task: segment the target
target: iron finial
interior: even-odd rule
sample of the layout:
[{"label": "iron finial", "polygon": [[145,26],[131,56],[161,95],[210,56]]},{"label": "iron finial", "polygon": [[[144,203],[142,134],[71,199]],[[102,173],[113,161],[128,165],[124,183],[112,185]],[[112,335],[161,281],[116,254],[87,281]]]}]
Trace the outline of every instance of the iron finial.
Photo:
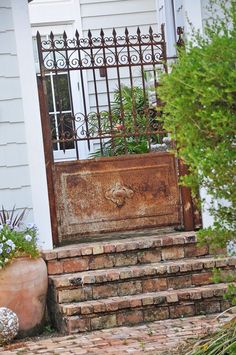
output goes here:
[{"label": "iron finial", "polygon": [[67,39],[67,35],[65,31],[63,33],[63,39],[66,40]]},{"label": "iron finial", "polygon": [[51,31],[49,36],[51,41],[53,41],[54,37],[54,35],[52,31]]},{"label": "iron finial", "polygon": [[36,36],[36,37],[39,41],[41,39],[41,35],[40,35],[39,31],[37,31]]}]

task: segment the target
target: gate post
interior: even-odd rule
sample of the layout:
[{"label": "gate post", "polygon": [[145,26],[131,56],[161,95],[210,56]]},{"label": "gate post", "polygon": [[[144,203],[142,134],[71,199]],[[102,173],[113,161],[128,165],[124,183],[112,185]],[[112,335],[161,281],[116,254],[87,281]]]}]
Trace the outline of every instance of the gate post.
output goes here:
[{"label": "gate post", "polygon": [[53,175],[54,167],[53,150],[52,146],[51,133],[50,121],[47,107],[46,88],[45,82],[42,76],[37,76],[38,91],[40,108],[41,121],[43,138],[44,152],[46,170],[48,190],[49,203],[50,211],[51,227],[52,231],[53,243],[56,247],[59,243],[58,234],[58,226],[56,210],[56,201],[54,189],[54,179]]},{"label": "gate post", "polygon": [[[185,186],[181,186],[180,188],[182,204],[182,208],[183,220],[184,230],[186,231],[190,231],[194,230],[195,226],[194,215],[194,210],[192,198],[191,194],[191,190],[190,188]],[[183,176],[188,175],[188,169],[186,164],[180,159],[178,159],[178,162],[179,176]]]}]

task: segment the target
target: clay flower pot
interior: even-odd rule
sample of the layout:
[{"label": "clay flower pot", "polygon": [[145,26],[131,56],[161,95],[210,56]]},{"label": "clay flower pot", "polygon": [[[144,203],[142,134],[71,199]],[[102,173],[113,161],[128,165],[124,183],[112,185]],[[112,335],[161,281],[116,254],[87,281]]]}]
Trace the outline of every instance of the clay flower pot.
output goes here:
[{"label": "clay flower pot", "polygon": [[19,258],[12,259],[14,260],[4,268],[0,270],[0,307],[7,307],[16,313],[19,319],[19,335],[21,336],[32,335],[41,329],[44,318],[48,280],[47,279],[47,270],[45,262],[42,258],[19,257]]}]

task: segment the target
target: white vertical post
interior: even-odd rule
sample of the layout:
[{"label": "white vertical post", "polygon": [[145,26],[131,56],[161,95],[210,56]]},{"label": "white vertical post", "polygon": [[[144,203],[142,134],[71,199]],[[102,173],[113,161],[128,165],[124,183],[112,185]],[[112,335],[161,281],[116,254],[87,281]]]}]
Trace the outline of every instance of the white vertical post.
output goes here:
[{"label": "white vertical post", "polygon": [[37,226],[39,230],[39,235],[40,243],[43,249],[48,249],[52,248],[52,241],[50,217],[47,184],[44,157],[43,144],[37,86],[36,77],[33,54],[31,31],[30,26],[28,10],[28,4],[27,0],[12,0],[12,9],[18,60],[23,104],[25,126],[26,128],[26,138],[28,149],[28,159],[29,163],[31,184],[33,208],[34,222]]},{"label": "white vertical post", "polygon": [[175,33],[176,33],[174,17],[172,2],[172,0],[156,0],[157,19],[158,25],[159,30],[160,26],[163,22],[165,25],[165,31],[167,47],[167,55],[168,57],[177,55],[176,54],[176,38]]}]

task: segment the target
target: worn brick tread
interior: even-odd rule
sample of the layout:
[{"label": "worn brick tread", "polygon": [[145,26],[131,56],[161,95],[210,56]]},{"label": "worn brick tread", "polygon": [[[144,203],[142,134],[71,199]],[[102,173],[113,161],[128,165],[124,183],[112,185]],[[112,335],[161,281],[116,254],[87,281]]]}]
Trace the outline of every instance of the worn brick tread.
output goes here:
[{"label": "worn brick tread", "polygon": [[61,247],[51,250],[42,252],[42,257],[47,261],[51,260],[60,259],[71,257],[89,255],[97,255],[105,253],[113,253],[132,250],[152,248],[162,246],[180,245],[192,243],[196,243],[196,236],[194,232],[183,232],[179,233],[171,233],[163,235],[149,235],[147,239],[142,236],[132,237],[125,239],[84,243],[79,243]]},{"label": "worn brick tread", "polygon": [[148,264],[144,264],[125,267],[120,267],[108,269],[92,270],[67,274],[57,275],[49,275],[49,283],[58,288],[63,288],[72,287],[109,282],[116,281],[123,281],[129,279],[134,279],[142,277],[153,276],[157,275],[158,276],[162,275],[163,277],[169,275],[184,274],[190,272],[196,272],[203,269],[207,270],[220,267],[222,268],[236,265],[236,257],[221,257],[217,258],[211,257],[207,257],[203,258],[198,258],[186,259],[175,261],[167,261]]},{"label": "worn brick tread", "polygon": [[71,334],[109,328],[134,325],[166,319],[172,319],[186,317],[190,317],[205,314],[214,314],[224,311],[230,307],[230,303],[223,298],[227,288],[226,284],[213,285],[183,289],[141,294],[133,296],[113,297],[97,301],[90,301],[66,304],[54,304],[51,309],[53,312],[55,324],[60,331],[69,334]]},{"label": "worn brick tread", "polygon": [[59,304],[58,306],[61,313],[68,316],[79,315],[90,315],[98,313],[105,313],[105,314],[119,310],[138,308],[152,305],[156,305],[181,304],[181,302],[186,301],[192,302],[211,298],[222,298],[222,297],[227,289],[227,284],[215,284],[211,285],[185,289],[171,290],[159,292],[145,293],[131,296],[115,297],[104,299],[74,303],[66,304]]},{"label": "worn brick tread", "polygon": [[108,243],[103,242],[103,244],[93,243],[86,245],[78,244],[73,246],[56,249],[48,254],[42,254],[46,260],[49,275],[53,275],[68,274],[78,272],[82,272],[90,270],[97,270],[115,268],[143,264],[150,264],[162,261],[175,260],[181,260],[194,257],[198,258],[202,257],[209,256],[209,249],[207,245],[200,247],[197,244],[195,234],[186,232],[171,235],[159,236],[151,236],[146,240],[142,237],[125,240],[113,241]]}]

